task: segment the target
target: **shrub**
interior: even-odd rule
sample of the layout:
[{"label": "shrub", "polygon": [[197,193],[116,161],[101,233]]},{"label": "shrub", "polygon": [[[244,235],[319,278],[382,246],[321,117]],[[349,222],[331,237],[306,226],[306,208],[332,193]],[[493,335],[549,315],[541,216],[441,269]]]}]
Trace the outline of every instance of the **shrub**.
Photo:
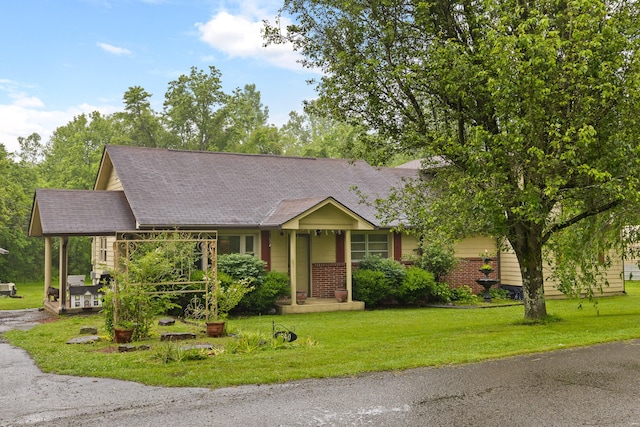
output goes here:
[{"label": "shrub", "polygon": [[247,294],[240,303],[238,310],[259,314],[268,313],[274,306],[277,299],[282,296],[290,294],[290,284],[288,275],[280,272],[271,271],[266,274],[264,281],[261,285],[256,285],[254,290]]},{"label": "shrub", "polygon": [[465,285],[458,287],[450,289],[450,297],[452,301],[463,304],[473,304],[477,302],[477,297],[473,293],[472,287]]},{"label": "shrub", "polygon": [[376,271],[365,269],[358,269],[352,274],[353,284],[353,298],[360,301],[363,301],[368,308],[373,308],[378,306],[380,302],[390,294],[392,289],[391,280],[381,271]]},{"label": "shrub", "polygon": [[400,287],[405,276],[406,271],[402,264],[389,258],[382,258],[376,254],[372,256],[368,255],[359,264],[358,270],[366,270],[382,272],[389,281],[392,288],[396,288]]},{"label": "shrub", "polygon": [[458,261],[453,250],[450,246],[441,244],[434,244],[430,245],[426,245],[421,248],[421,256],[415,261],[415,265],[434,274],[436,281],[440,282],[456,265]]},{"label": "shrub", "polygon": [[251,255],[235,254],[225,254],[218,256],[217,264],[218,271],[229,275],[232,279],[237,280],[249,279],[251,281],[251,285],[258,286],[263,282],[266,274],[265,267],[266,263],[263,261]]},{"label": "shrub", "polygon": [[393,291],[393,295],[400,304],[408,304],[415,303],[419,301],[423,301],[427,298],[428,294],[432,293],[435,288],[436,284],[433,274],[418,267],[411,267],[405,271],[406,273],[401,285]]},{"label": "shrub", "polygon": [[436,282],[433,287],[430,291],[427,299],[431,302],[443,303],[447,303],[451,301],[451,290],[449,286],[445,283],[440,282]]}]

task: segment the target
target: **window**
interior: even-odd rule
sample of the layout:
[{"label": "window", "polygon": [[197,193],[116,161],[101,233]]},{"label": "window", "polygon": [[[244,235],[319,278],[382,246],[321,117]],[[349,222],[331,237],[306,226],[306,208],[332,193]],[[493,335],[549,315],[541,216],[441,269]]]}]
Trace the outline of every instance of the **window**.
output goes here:
[{"label": "window", "polygon": [[383,258],[389,258],[389,234],[361,234],[353,233],[351,241],[351,255],[353,261],[359,261],[368,255],[377,255]]},{"label": "window", "polygon": [[221,235],[218,239],[218,254],[229,254],[233,253],[248,254],[254,255],[255,251],[254,247],[256,240],[256,235]]},{"label": "window", "polygon": [[75,295],[74,298],[74,306],[76,307],[80,307],[80,297],[79,295]]},{"label": "window", "polygon": [[100,237],[99,240],[100,247],[99,248],[99,261],[107,263],[107,238],[105,237]]}]

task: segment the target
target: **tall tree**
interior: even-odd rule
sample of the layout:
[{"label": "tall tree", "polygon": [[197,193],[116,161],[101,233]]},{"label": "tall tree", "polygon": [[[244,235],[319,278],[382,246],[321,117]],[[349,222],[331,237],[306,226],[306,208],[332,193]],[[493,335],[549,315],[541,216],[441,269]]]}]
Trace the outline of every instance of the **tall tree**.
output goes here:
[{"label": "tall tree", "polygon": [[249,143],[253,134],[258,132],[267,126],[268,114],[268,109],[261,103],[261,95],[254,84],[248,84],[242,88],[236,88],[229,98],[224,110],[225,121],[224,128],[224,146],[226,151],[251,152],[258,147],[246,147]]},{"label": "tall tree", "polygon": [[10,250],[9,254],[0,258],[0,280],[18,282],[29,280],[33,280],[41,277],[42,269],[33,267],[43,265],[43,241],[27,238],[27,232],[31,211],[34,190],[40,183],[38,176],[37,166],[25,160],[16,163],[6,151],[4,145],[0,144],[0,247]]},{"label": "tall tree", "polygon": [[277,23],[267,27],[267,36],[273,42],[288,40],[305,56],[305,64],[325,72],[318,85],[320,104],[336,118],[364,124],[390,142],[438,162],[438,170],[433,179],[424,181],[431,201],[414,207],[456,230],[480,230],[496,236],[505,236],[517,255],[523,280],[525,318],[537,319],[547,315],[543,289],[543,250],[553,237],[593,221],[612,225],[607,219],[638,203],[640,119],[637,114],[640,88],[638,2],[627,0],[498,0],[474,1],[361,0],[337,3],[330,0],[285,0],[282,12],[292,15],[297,23],[282,31]]},{"label": "tall tree", "polygon": [[165,147],[170,145],[169,139],[167,134],[161,123],[160,117],[151,107],[150,99],[152,95],[139,86],[132,86],[123,94],[123,100],[125,108],[124,112],[115,113],[116,118],[121,119],[124,125],[124,138],[122,143],[128,145],[151,147]]},{"label": "tall tree", "polygon": [[211,65],[208,74],[192,66],[189,76],[183,74],[176,80],[170,82],[168,90],[165,94],[164,109],[164,118],[169,130],[180,138],[180,148],[203,150],[213,150],[224,151],[224,147],[219,146],[224,118],[222,107],[227,103],[228,96],[223,92],[221,82],[221,72]]},{"label": "tall tree", "polygon": [[56,129],[53,134],[45,149],[45,158],[42,165],[44,175],[48,186],[56,188],[85,189],[92,189],[104,146],[112,141],[114,136],[113,122],[112,118],[103,116],[97,111],[89,115],[83,114],[77,116],[69,123]]}]

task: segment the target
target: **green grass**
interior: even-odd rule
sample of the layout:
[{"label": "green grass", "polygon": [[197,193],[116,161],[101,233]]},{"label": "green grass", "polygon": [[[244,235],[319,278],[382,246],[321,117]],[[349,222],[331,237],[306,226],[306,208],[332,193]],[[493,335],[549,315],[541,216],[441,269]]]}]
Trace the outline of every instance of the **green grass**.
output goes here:
[{"label": "green grass", "polygon": [[[161,363],[157,354],[170,354],[157,337],[140,343],[150,345],[152,350],[127,353],[112,352],[116,345],[106,341],[91,345],[66,345],[67,340],[78,335],[79,327],[87,325],[103,328],[100,316],[64,317],[56,322],[40,325],[29,331],[11,331],[4,334],[12,344],[25,348],[43,371],[64,374],[126,379],[154,385],[218,387],[245,384],[281,382],[298,379],[356,375],[364,372],[466,363],[517,355],[640,337],[640,281],[627,284],[628,295],[598,299],[597,309],[584,300],[581,309],[577,300],[548,300],[548,311],[557,321],[533,325],[523,324],[523,306],[477,309],[395,309],[359,312],[343,312],[231,319],[228,323],[232,331],[259,332],[267,336],[271,333],[272,321],[294,328],[300,339],[291,345],[258,349],[248,353],[232,354],[228,351],[199,360],[182,359],[172,363]],[[213,339],[200,334],[196,342],[238,348],[227,344],[237,338]],[[196,330],[190,325],[178,324],[169,330]]]},{"label": "green grass", "polygon": [[0,296],[0,310],[12,310],[34,308],[38,308],[43,306],[44,294],[44,287],[43,282],[33,282],[29,283],[16,283],[17,296],[20,298],[11,298],[7,296]]}]

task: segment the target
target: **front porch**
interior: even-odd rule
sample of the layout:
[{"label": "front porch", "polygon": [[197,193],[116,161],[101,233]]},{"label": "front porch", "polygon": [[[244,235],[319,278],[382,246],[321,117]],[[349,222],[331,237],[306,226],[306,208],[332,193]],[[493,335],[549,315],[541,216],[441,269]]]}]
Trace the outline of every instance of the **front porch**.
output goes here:
[{"label": "front porch", "polygon": [[363,311],[365,307],[364,301],[357,301],[337,302],[335,298],[307,298],[305,303],[292,305],[290,299],[276,302],[276,307],[278,314],[290,314],[313,313],[322,312],[345,311]]}]

